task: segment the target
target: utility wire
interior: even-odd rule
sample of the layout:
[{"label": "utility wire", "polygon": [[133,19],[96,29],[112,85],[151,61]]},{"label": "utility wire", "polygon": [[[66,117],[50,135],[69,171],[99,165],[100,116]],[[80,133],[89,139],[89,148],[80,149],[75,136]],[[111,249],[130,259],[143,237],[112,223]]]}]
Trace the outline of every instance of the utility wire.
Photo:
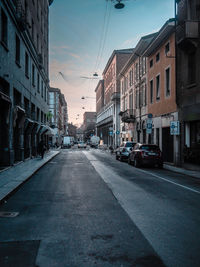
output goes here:
[{"label": "utility wire", "polygon": [[105,28],[106,23],[106,19],[108,8],[108,1],[106,1],[106,7],[104,15],[103,24],[103,26],[101,30],[100,40],[98,52],[94,68],[94,72],[96,70],[100,54],[102,48],[102,44]]},{"label": "utility wire", "polygon": [[98,69],[102,60],[102,59],[104,52],[105,45],[107,37],[108,31],[110,20],[111,11],[112,5],[110,1],[110,6],[108,11],[108,15],[106,27],[105,32],[103,43],[102,49],[101,52],[99,59],[98,66],[97,64],[97,69]]}]

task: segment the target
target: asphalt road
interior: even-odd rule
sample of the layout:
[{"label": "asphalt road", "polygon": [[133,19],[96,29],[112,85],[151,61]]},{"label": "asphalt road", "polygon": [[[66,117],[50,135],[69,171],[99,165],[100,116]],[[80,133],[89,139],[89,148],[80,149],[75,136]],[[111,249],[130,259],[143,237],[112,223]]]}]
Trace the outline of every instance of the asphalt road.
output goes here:
[{"label": "asphalt road", "polygon": [[67,266],[71,267],[116,266],[134,266],[139,267],[176,266],[187,267],[200,266],[200,185],[199,181],[187,176],[176,174],[165,170],[151,169],[137,169],[125,163],[116,161],[113,155],[106,152],[93,149],[87,150],[70,149],[65,150],[41,169],[10,198],[7,203],[0,206],[0,211],[19,212],[16,217],[6,218],[0,218],[0,266],[29,267],[33,266],[58,267]]}]

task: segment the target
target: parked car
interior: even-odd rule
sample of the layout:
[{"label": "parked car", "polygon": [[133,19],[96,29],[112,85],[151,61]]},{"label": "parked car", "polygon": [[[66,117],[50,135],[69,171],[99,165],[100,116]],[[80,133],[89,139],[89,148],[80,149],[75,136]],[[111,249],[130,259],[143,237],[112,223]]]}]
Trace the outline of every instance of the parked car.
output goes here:
[{"label": "parked car", "polygon": [[116,156],[117,161],[119,159],[120,161],[127,160],[128,160],[129,156],[130,153],[132,149],[136,143],[135,142],[127,141],[128,142],[123,142],[121,146],[115,150]]},{"label": "parked car", "polygon": [[145,144],[137,143],[132,150],[129,157],[128,162],[130,164],[134,164],[135,167],[139,167],[143,165],[146,165],[157,166],[161,168],[163,167],[163,160],[161,151],[158,145],[150,144]]},{"label": "parked car", "polygon": [[86,148],[87,147],[86,143],[82,142],[84,141],[79,141],[78,144],[78,148]]}]

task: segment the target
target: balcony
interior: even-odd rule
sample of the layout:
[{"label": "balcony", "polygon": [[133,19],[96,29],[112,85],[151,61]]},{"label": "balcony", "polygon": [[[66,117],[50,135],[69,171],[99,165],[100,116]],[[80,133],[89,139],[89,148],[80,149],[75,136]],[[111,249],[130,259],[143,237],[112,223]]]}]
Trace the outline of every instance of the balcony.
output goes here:
[{"label": "balcony", "polygon": [[120,100],[120,92],[114,92],[111,96],[111,101],[115,101]]},{"label": "balcony", "polygon": [[184,50],[187,50],[194,47],[194,41],[199,38],[199,22],[197,21],[185,21],[183,24],[179,25],[177,25],[176,30],[176,37],[177,43],[180,48]]},{"label": "balcony", "polygon": [[131,123],[135,122],[135,109],[127,109],[126,111],[122,112],[121,111],[119,115],[121,116],[121,121],[125,123]]}]

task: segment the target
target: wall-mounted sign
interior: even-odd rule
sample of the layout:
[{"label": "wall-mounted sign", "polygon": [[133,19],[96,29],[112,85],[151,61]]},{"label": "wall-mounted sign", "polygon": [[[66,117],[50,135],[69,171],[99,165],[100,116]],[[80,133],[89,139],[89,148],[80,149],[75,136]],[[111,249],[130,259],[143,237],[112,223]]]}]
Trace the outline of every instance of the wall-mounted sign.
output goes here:
[{"label": "wall-mounted sign", "polygon": [[171,121],[170,124],[170,134],[173,135],[180,135],[180,122],[178,121]]},{"label": "wall-mounted sign", "polygon": [[151,134],[152,132],[152,120],[153,119],[149,118],[147,120],[146,128],[146,132],[147,134]]}]

